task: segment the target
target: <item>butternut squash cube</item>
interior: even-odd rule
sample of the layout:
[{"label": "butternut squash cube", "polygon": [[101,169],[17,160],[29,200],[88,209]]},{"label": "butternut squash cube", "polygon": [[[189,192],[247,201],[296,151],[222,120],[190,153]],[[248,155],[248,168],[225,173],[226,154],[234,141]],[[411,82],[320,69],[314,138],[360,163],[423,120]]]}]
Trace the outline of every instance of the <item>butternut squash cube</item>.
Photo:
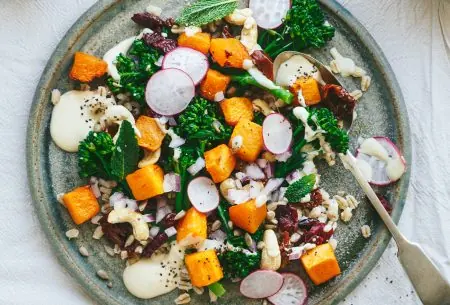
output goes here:
[{"label": "butternut squash cube", "polygon": [[209,69],[205,77],[200,85],[200,95],[206,99],[213,101],[215,101],[216,94],[222,92],[224,95],[231,80],[229,76],[223,74],[215,70]]},{"label": "butternut squash cube", "polygon": [[223,278],[223,271],[216,253],[214,250],[208,250],[185,255],[185,261],[186,267],[190,276],[192,285],[198,287],[204,287],[216,282]]},{"label": "butternut squash cube", "polygon": [[337,261],[333,249],[330,244],[326,243],[318,246],[315,248],[310,250],[305,254],[301,257],[301,261],[307,273],[315,285],[319,285],[335,277],[341,273],[340,268]]},{"label": "butternut squash cube", "polygon": [[141,132],[141,137],[138,137],[138,145],[151,151],[155,151],[155,150],[159,149],[165,136],[164,132],[161,129],[155,119],[151,118],[147,116],[141,115],[136,122],[136,128]]},{"label": "butternut squash cube", "polygon": [[241,119],[236,126],[235,126],[229,142],[229,146],[233,149],[233,141],[239,142],[236,137],[240,137],[242,140],[240,147],[235,150],[236,155],[242,160],[248,162],[254,162],[258,157],[260,153],[263,148],[263,143],[262,126],[252,122],[247,119]]},{"label": "butternut squash cube", "polygon": [[92,55],[86,53],[80,52],[75,52],[74,61],[73,65],[69,74],[69,78],[85,83],[90,82],[96,78],[102,76],[106,73],[107,69],[107,63],[103,60]]},{"label": "butternut squash cube", "polygon": [[224,144],[222,144],[204,153],[206,168],[215,183],[219,183],[223,181],[229,177],[234,169],[236,164],[236,160],[230,148]]},{"label": "butternut squash cube", "polygon": [[302,95],[307,106],[315,105],[321,102],[321,98],[320,91],[318,83],[313,77],[301,77],[293,84],[291,89],[297,98],[299,91],[301,91]]},{"label": "butternut squash cube", "polygon": [[260,207],[256,207],[255,199],[250,201],[236,205],[229,208],[229,212],[230,218],[234,225],[252,234],[256,232],[266,217],[267,211],[266,204]]},{"label": "butternut squash cube", "polygon": [[164,193],[163,186],[164,177],[164,173],[162,169],[158,165],[154,164],[137,170],[133,173],[126,176],[126,180],[136,200],[145,200],[156,196]]},{"label": "butternut squash cube", "polygon": [[64,194],[63,199],[64,204],[68,210],[74,222],[78,225],[83,223],[90,219],[99,213],[100,209],[98,202],[89,185],[79,187],[68,193]]},{"label": "butternut squash cube", "polygon": [[201,33],[196,33],[193,35],[186,35],[186,33],[182,33],[178,38],[178,45],[184,47],[188,47],[196,50],[206,55],[209,52],[211,40],[211,35],[208,33],[199,32]]},{"label": "butternut squash cube", "polygon": [[188,246],[194,244],[202,242],[206,239],[207,235],[207,218],[206,214],[200,213],[193,207],[188,210],[183,218],[178,222],[177,229],[177,242],[184,246]]},{"label": "butternut squash cube", "polygon": [[244,60],[250,60],[250,56],[242,43],[238,39],[234,38],[213,38],[211,41],[210,52],[213,58],[219,65],[223,67],[242,68]]},{"label": "butternut squash cube", "polygon": [[254,116],[253,115],[253,107],[252,103],[248,98],[242,97],[234,97],[232,98],[226,99],[221,102],[220,105],[224,115],[226,123],[231,126],[235,126],[241,119],[246,119],[252,121]]}]

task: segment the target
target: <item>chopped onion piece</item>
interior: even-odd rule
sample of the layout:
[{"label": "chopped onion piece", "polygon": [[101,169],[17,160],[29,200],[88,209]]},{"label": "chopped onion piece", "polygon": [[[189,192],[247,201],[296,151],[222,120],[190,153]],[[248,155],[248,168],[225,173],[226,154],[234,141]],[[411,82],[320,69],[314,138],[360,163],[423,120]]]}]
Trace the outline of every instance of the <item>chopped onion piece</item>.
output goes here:
[{"label": "chopped onion piece", "polygon": [[160,229],[161,228],[154,226],[156,227],[152,227],[150,230],[150,236],[154,237],[159,233]]},{"label": "chopped onion piece", "polygon": [[264,194],[268,195],[279,188],[281,186],[284,181],[284,179],[282,178],[272,178],[270,179],[269,179],[264,188],[263,191]]},{"label": "chopped onion piece", "polygon": [[249,191],[245,190],[229,189],[228,192],[228,199],[234,204],[238,204],[246,202],[250,200],[250,195]]},{"label": "chopped onion piece", "polygon": [[275,159],[280,162],[285,162],[292,156],[292,152],[289,150],[283,153],[279,154],[277,154],[275,155]]},{"label": "chopped onion piece", "polygon": [[168,228],[164,231],[169,238],[177,234],[177,229],[176,231],[175,226],[174,228],[173,226]]},{"label": "chopped onion piece", "polygon": [[155,222],[156,219],[155,218],[153,214],[144,214],[143,217],[146,222],[149,223]]},{"label": "chopped onion piece", "polygon": [[257,159],[256,162],[258,166],[262,169],[263,169],[268,165],[268,161],[265,159]]},{"label": "chopped onion piece", "polygon": [[177,174],[172,172],[164,175],[164,177],[163,188],[164,192],[180,192],[181,187],[180,184],[180,176]]},{"label": "chopped onion piece", "polygon": [[205,161],[203,158],[199,157],[195,162],[194,164],[187,168],[187,171],[193,176],[194,176],[199,172],[205,167]]},{"label": "chopped onion piece", "polygon": [[265,179],[265,175],[263,171],[262,171],[260,167],[253,163],[248,165],[247,165],[245,169],[246,173],[251,179],[256,180],[260,180]]}]

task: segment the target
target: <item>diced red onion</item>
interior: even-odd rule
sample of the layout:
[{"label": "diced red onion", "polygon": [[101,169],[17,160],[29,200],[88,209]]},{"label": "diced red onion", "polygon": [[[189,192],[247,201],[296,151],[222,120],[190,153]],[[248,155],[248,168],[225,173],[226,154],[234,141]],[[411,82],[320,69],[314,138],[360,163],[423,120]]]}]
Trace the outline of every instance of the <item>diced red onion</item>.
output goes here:
[{"label": "diced red onion", "polygon": [[268,163],[268,164],[264,169],[265,174],[267,178],[272,178],[274,175],[274,164],[272,163]]},{"label": "diced red onion", "polygon": [[158,223],[164,219],[166,215],[170,213],[171,211],[170,207],[167,204],[167,199],[164,197],[159,197],[157,200],[156,220],[156,223]]},{"label": "diced red onion", "polygon": [[168,117],[164,116],[160,116],[162,117],[158,118],[159,123],[164,125],[165,124],[168,122]]},{"label": "diced red onion", "polygon": [[176,231],[175,226],[174,228],[173,226],[168,228],[164,231],[169,238],[177,234],[177,229]]},{"label": "diced red onion", "polygon": [[279,201],[283,199],[287,189],[287,187],[280,187],[279,191],[279,195],[278,200]]},{"label": "diced red onion", "polygon": [[114,209],[123,208],[127,207],[126,206],[126,203],[125,199],[126,199],[124,194],[120,192],[115,192],[110,196],[109,203]]},{"label": "diced red onion", "polygon": [[284,181],[284,179],[282,178],[272,178],[270,179],[269,179],[265,186],[263,190],[263,193],[267,195],[278,189],[282,184]]},{"label": "diced red onion", "polygon": [[249,191],[245,190],[229,189],[228,192],[227,196],[230,201],[232,201],[233,204],[238,204],[246,202],[250,200],[250,195]]},{"label": "diced red onion", "polygon": [[187,168],[187,171],[193,176],[194,176],[199,172],[205,167],[205,161],[203,158],[199,157],[195,162],[194,164]]},{"label": "diced red onion", "polygon": [[174,117],[170,117],[169,116],[168,121],[169,126],[176,126],[178,125]]},{"label": "diced red onion", "polygon": [[288,150],[288,151],[285,152],[281,154],[277,154],[275,155],[275,159],[280,162],[285,162],[292,156],[292,152]]},{"label": "diced red onion", "polygon": [[180,176],[177,174],[172,172],[164,175],[163,188],[164,192],[179,192],[181,188],[180,183]]},{"label": "diced red onion", "polygon": [[155,226],[151,228],[150,231],[150,236],[154,237],[157,236],[160,230],[160,228]]},{"label": "diced red onion", "polygon": [[176,138],[172,138],[171,142],[169,143],[169,147],[172,148],[176,148],[182,146],[186,141],[186,140],[180,137],[174,137]]},{"label": "diced red onion", "polygon": [[268,161],[265,159],[257,159],[256,162],[259,167],[263,169],[268,165]]},{"label": "diced red onion", "polygon": [[299,260],[303,253],[303,251],[302,247],[293,247],[291,248],[292,252],[289,255],[289,260]]},{"label": "diced red onion", "polygon": [[251,179],[256,180],[260,180],[265,179],[265,175],[263,171],[262,171],[260,167],[253,163],[246,166],[245,171],[246,173]]},{"label": "diced red onion", "polygon": [[98,179],[95,177],[91,177],[89,182],[91,190],[96,198],[97,198],[101,197],[101,193],[98,184]]},{"label": "diced red onion", "polygon": [[143,217],[146,222],[149,223],[155,222],[156,219],[155,218],[153,214],[144,214]]},{"label": "diced red onion", "polygon": [[296,181],[300,179],[301,177],[301,172],[297,169],[286,176],[286,181],[290,184],[291,184]]},{"label": "diced red onion", "polygon": [[131,210],[135,211],[139,208],[138,207],[136,200],[131,199],[127,198],[125,200],[126,209],[127,208]]},{"label": "diced red onion", "polygon": [[220,230],[217,230],[213,232],[209,235],[210,240],[211,239],[212,239],[216,240],[220,242],[224,242],[227,237],[227,235],[224,231]]},{"label": "diced red onion", "polygon": [[254,199],[255,198],[261,193],[262,188],[260,183],[253,180],[250,180],[250,189],[249,191],[250,197]]},{"label": "diced red onion", "polygon": [[247,174],[246,174],[242,172],[237,172],[235,175],[235,177],[241,181],[243,183],[248,182],[250,179]]}]

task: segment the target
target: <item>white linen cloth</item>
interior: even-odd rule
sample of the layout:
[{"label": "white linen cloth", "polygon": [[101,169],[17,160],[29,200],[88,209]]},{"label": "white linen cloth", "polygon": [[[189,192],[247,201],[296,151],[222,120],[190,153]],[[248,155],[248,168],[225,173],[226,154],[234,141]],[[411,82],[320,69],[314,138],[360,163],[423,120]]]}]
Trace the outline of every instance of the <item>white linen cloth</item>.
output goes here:
[{"label": "white linen cloth", "polygon": [[[94,303],[65,271],[54,256],[34,214],[27,183],[25,160],[25,140],[28,114],[37,83],[47,61],[57,44],[76,19],[96,1],[93,0],[0,0],[0,138],[3,148],[0,152],[0,195],[0,305],[77,305]],[[401,86],[410,116],[413,145],[413,168],[410,191],[400,223],[400,227],[407,237],[420,243],[445,274],[450,277],[450,71],[449,46],[445,46],[444,32],[450,35],[450,0],[341,0],[342,4],[354,14],[376,39],[390,62]],[[385,304],[420,304],[395,255],[396,247],[392,243],[369,276],[346,299],[342,304],[366,305]],[[439,5],[443,22],[439,21]]]}]

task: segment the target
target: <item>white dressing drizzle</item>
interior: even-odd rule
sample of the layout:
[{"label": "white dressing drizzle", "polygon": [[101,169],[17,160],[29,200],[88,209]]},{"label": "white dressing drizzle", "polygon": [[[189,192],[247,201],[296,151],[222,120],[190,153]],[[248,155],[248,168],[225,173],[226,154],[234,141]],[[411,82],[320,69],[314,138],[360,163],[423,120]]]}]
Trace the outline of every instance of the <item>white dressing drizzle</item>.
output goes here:
[{"label": "white dressing drizzle", "polygon": [[317,68],[310,62],[304,57],[300,55],[295,55],[290,58],[281,64],[277,71],[275,80],[278,85],[286,87],[292,86],[298,78],[303,77],[308,77],[310,76],[317,80],[319,83],[323,82],[321,75]]},{"label": "white dressing drizzle", "polygon": [[115,63],[116,59],[119,54],[126,54],[136,38],[136,36],[132,36],[120,42],[109,50],[107,51],[103,57],[103,59],[108,65],[108,74],[116,81],[120,81],[120,76]]}]

